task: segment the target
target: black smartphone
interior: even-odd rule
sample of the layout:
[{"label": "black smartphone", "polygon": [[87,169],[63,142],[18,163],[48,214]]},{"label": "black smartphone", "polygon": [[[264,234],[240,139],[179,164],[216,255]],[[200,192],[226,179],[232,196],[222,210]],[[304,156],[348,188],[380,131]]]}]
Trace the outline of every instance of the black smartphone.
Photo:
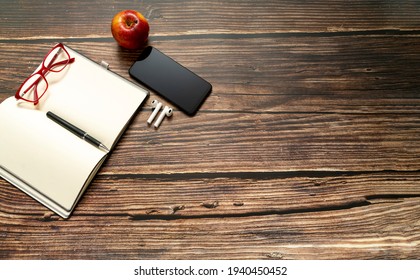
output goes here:
[{"label": "black smartphone", "polygon": [[151,89],[163,97],[189,115],[194,115],[206,98],[210,93],[212,88],[211,84],[199,76],[178,63],[155,48],[148,45],[143,51],[136,62],[129,68],[129,75],[142,84]]}]

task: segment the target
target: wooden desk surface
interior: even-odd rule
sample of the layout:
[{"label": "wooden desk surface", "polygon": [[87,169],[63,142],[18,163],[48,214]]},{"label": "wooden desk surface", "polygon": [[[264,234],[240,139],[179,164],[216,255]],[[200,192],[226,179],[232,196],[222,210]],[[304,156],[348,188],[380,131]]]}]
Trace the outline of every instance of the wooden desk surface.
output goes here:
[{"label": "wooden desk surface", "polygon": [[119,49],[110,32],[110,20],[118,11],[130,8],[139,10],[148,18],[151,26],[149,43],[213,83],[213,91],[197,115],[191,118],[176,110],[172,119],[165,119],[158,131],[148,127],[145,122],[151,112],[150,101],[158,96],[153,93],[85,194],[70,219],[65,221],[0,178],[0,259],[419,259],[420,255],[420,7],[419,1],[305,1],[301,3],[280,0],[210,1],[182,0],[146,1],[70,1],[65,2],[2,1],[0,12],[0,101],[14,94],[18,86],[36,67],[48,49],[59,40],[97,61],[106,60],[114,71],[129,79],[128,68],[140,53]]}]

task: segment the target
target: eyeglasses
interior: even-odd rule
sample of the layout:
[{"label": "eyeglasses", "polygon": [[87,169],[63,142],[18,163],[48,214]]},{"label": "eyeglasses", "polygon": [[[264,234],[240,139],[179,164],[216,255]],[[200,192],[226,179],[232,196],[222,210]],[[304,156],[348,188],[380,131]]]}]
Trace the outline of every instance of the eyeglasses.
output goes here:
[{"label": "eyeglasses", "polygon": [[[50,72],[54,72],[56,73],[61,71],[69,64],[74,62],[76,58],[71,58],[69,54],[62,43],[59,43],[53,47],[44,58],[39,70],[34,73],[25,80],[16,92],[15,97],[18,100],[22,100],[33,103],[35,105],[37,105],[46,92],[48,88],[48,83],[46,79],[46,75]],[[56,62],[57,59],[60,59],[60,61]]]}]

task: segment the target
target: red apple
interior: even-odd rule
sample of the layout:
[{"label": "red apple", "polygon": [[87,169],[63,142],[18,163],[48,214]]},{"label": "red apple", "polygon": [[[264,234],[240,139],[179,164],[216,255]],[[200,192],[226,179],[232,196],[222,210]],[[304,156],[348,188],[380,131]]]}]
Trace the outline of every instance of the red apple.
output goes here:
[{"label": "red apple", "polygon": [[149,25],[147,20],[142,14],[137,11],[133,10],[125,10],[116,14],[113,19],[111,24],[111,28],[112,34],[114,38],[118,43],[121,46],[128,49],[137,49],[143,46],[146,41],[147,41],[149,32]]}]

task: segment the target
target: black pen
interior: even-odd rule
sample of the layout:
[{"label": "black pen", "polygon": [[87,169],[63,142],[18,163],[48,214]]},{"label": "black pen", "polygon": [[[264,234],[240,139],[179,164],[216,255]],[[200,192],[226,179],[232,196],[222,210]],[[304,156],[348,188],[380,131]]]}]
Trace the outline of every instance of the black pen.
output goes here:
[{"label": "black pen", "polygon": [[48,111],[46,114],[48,118],[49,118],[66,129],[87,142],[99,148],[101,148],[109,152],[109,149],[103,144],[102,143],[91,136],[84,131],[63,119],[52,112]]}]

